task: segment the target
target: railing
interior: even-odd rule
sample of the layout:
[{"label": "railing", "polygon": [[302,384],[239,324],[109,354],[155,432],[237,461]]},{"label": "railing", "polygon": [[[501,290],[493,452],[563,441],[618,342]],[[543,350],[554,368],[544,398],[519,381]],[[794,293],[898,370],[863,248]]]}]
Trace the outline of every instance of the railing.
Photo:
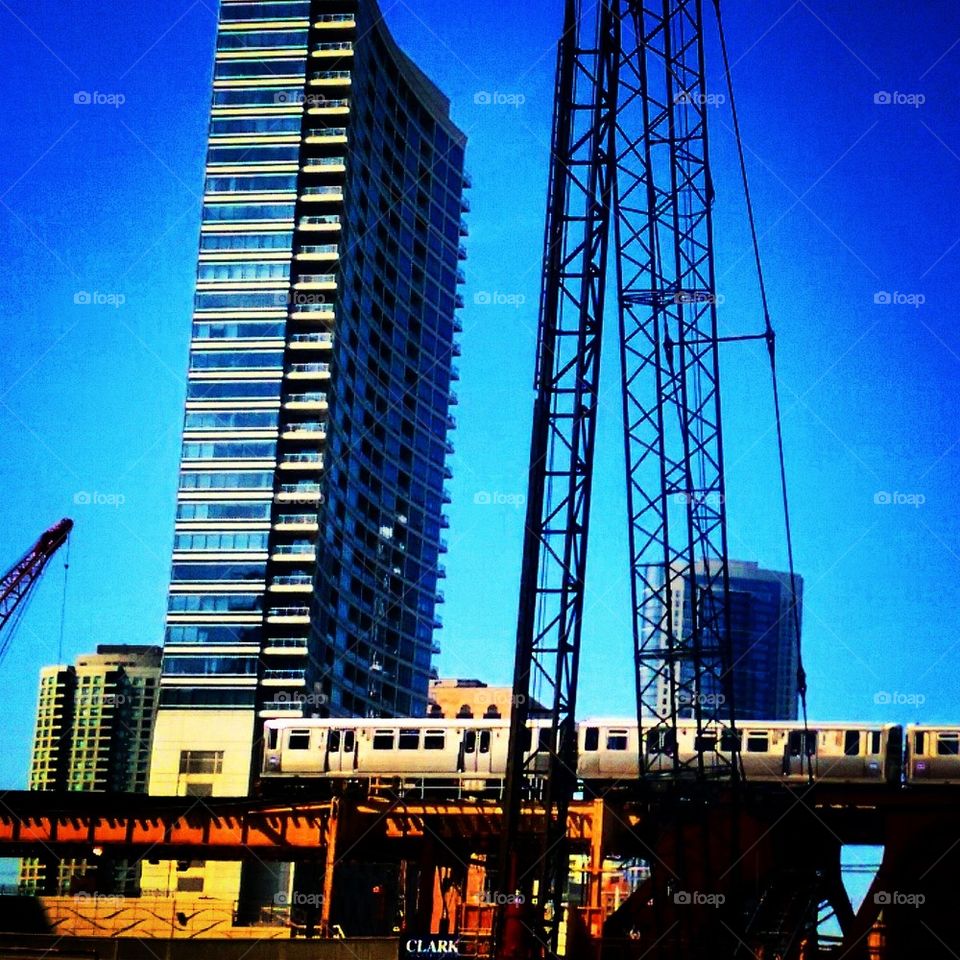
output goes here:
[{"label": "railing", "polygon": [[296,680],[305,681],[304,670],[287,670],[273,669],[271,670],[265,670],[263,676],[263,680]]},{"label": "railing", "polygon": [[317,524],[318,518],[316,514],[280,514],[277,519],[277,525]]},{"label": "railing", "polygon": [[282,458],[281,463],[322,463],[322,454],[317,451],[307,451],[309,452],[293,453],[287,454]]},{"label": "railing", "polygon": [[289,339],[291,343],[333,343],[333,334],[328,332],[311,332],[309,333],[298,333],[291,335]]},{"label": "railing", "polygon": [[340,224],[340,216],[336,214],[329,214],[327,215],[306,215],[301,217],[299,222],[301,225],[308,224]]},{"label": "railing", "polygon": [[265,646],[269,647],[298,648],[305,649],[308,645],[308,637],[297,637],[291,638],[286,637],[280,638],[266,639]]},{"label": "railing", "polygon": [[292,484],[281,484],[279,491],[281,493],[295,494],[314,493],[321,493],[321,484],[313,482],[306,483]]},{"label": "railing", "polygon": [[289,373],[328,373],[330,370],[330,363],[295,363],[290,366]]},{"label": "railing", "polygon": [[310,606],[285,606],[283,607],[272,607],[268,609],[268,616],[273,617],[295,617],[310,616]]},{"label": "railing", "polygon": [[308,97],[306,102],[308,109],[338,109],[342,108],[349,109],[350,105],[350,100],[345,98],[336,98]]},{"label": "railing", "polygon": [[331,303],[321,302],[298,303],[294,302],[291,306],[291,313],[333,313],[333,308]]},{"label": "railing", "polygon": [[282,575],[280,576],[275,576],[271,582],[271,585],[288,586],[308,585],[312,584],[312,578],[308,575]]},{"label": "railing", "polygon": [[346,128],[338,127],[332,128],[316,128],[308,129],[307,134],[308,137],[345,137],[347,133]]},{"label": "railing", "polygon": [[326,421],[303,421],[286,425],[283,429],[284,434],[308,433],[325,432],[327,424]]},{"label": "railing", "polygon": [[[299,253],[322,254],[329,254],[338,255],[339,244],[310,244],[301,246],[298,251]],[[327,274],[322,277],[331,281],[335,280],[335,275]]]},{"label": "railing", "polygon": [[323,42],[316,45],[313,51],[315,53],[320,52],[344,50],[345,51],[353,51],[353,43],[350,41],[340,41],[338,42]]},{"label": "railing", "polygon": [[312,71],[310,77],[311,80],[326,80],[349,79],[351,75],[349,70],[333,70],[329,71]]},{"label": "railing", "polygon": [[333,185],[322,185],[320,186],[308,186],[303,188],[302,195],[307,196],[336,195],[342,194],[342,187]]},{"label": "railing", "polygon": [[303,543],[281,544],[275,546],[271,552],[275,555],[294,555],[314,553],[316,548],[314,543],[308,542]]},{"label": "railing", "polygon": [[345,163],[345,157],[339,157],[306,158],[301,165],[305,168],[309,167],[324,166],[343,166]]},{"label": "railing", "polygon": [[322,392],[311,392],[305,393],[288,394],[286,402],[308,402],[313,403],[326,401],[326,394]]}]

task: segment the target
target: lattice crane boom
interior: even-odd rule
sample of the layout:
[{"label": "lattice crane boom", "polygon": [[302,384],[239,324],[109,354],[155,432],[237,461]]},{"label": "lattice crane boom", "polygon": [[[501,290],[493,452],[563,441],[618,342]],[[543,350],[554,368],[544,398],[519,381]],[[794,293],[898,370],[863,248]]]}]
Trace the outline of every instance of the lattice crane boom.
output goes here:
[{"label": "lattice crane boom", "polygon": [[67,540],[73,527],[73,521],[68,518],[63,518],[43,532],[37,540],[17,562],[0,578],[0,661],[5,656],[9,648],[14,628],[25,608],[26,603],[52,557]]}]

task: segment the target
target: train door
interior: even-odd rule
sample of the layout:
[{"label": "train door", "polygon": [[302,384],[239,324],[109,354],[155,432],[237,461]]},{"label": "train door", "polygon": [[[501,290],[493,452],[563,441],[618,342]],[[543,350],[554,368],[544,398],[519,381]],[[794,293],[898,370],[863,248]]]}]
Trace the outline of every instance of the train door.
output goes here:
[{"label": "train door", "polygon": [[791,730],[788,735],[785,750],[783,774],[792,777],[806,777],[811,770],[815,776],[818,771],[817,744],[819,733],[815,730]]},{"label": "train door", "polygon": [[355,768],[354,762],[356,754],[356,736],[354,730],[331,729],[327,733],[327,744],[325,769],[331,773],[352,772]]}]

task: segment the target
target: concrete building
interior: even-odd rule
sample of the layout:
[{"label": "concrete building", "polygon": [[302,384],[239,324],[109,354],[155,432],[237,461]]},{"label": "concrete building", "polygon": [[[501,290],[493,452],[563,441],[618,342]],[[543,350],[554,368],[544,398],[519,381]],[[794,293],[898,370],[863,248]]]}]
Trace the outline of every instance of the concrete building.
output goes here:
[{"label": "concrete building", "polygon": [[[792,597],[789,574],[760,567],[757,562],[733,560],[729,563],[730,605],[730,622],[735,676],[734,699],[736,716],[741,719],[760,719],[783,720],[796,719],[798,714],[797,679],[797,645],[790,609]],[[673,630],[679,635],[688,636],[691,630],[690,604],[685,581],[677,577],[672,590]],[[657,683],[658,714],[664,716],[668,710],[669,691],[665,676],[660,676]],[[802,622],[802,577],[797,576],[797,613]],[[680,716],[693,716],[693,705],[681,705]],[[704,689],[704,696],[716,695],[722,692]],[[662,578],[662,571],[658,570],[650,575],[658,575]],[[681,669],[690,669],[685,663]]]},{"label": "concrete building", "polygon": [[[41,672],[36,723],[28,787],[32,790],[63,790],[109,792],[145,792],[159,681],[161,652],[157,646],[100,645],[94,654],[79,655],[75,664],[44,667]],[[132,892],[137,886],[137,875],[121,863],[91,864],[73,859],[56,864],[30,859],[21,862],[19,883],[24,892],[67,892],[88,877],[98,891]]]},{"label": "concrete building", "polygon": [[[221,0],[203,209],[159,714],[150,774],[151,794],[245,795],[256,772],[259,730],[265,717],[419,715],[425,714],[442,566],[452,405],[464,247],[464,136],[450,121],[448,101],[394,43],[373,0]],[[237,898],[240,864],[213,863],[180,871],[164,863],[148,870],[151,888]]]}]

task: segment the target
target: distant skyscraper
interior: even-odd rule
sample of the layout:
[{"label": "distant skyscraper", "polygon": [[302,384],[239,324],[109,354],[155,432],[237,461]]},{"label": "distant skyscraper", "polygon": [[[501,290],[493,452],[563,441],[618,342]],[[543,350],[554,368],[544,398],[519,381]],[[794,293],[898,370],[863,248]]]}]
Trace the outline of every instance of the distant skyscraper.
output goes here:
[{"label": "distant skyscraper", "polygon": [[[797,694],[797,646],[790,610],[791,591],[789,574],[765,569],[754,562],[731,560],[729,564],[731,638],[734,666],[734,701],[736,714],[739,719],[795,719],[798,713]],[[672,590],[673,631],[689,635],[691,631],[690,597],[686,596],[686,582],[678,578]],[[664,677],[656,684],[660,716],[666,715],[671,697]],[[798,619],[802,612],[802,577],[796,576]],[[693,716],[693,705],[681,705],[680,717]],[[721,692],[704,690],[704,695],[715,695]],[[662,579],[662,570],[656,572]]]},{"label": "distant skyscraper", "polygon": [[[156,742],[151,765],[151,794],[246,794],[259,729],[265,717],[324,715],[423,715],[426,711],[441,567],[449,440],[460,297],[465,136],[450,122],[448,101],[393,42],[374,0],[221,0],[174,546]],[[206,892],[229,889],[207,875]]]},{"label": "distant skyscraper", "polygon": [[[160,670],[160,647],[151,646],[99,645],[95,653],[78,656],[75,666],[46,666],[41,672],[37,717],[29,781],[30,790],[65,790],[111,792],[145,792]],[[69,860],[61,862],[57,876],[53,875],[49,865],[32,858],[21,862],[20,885],[28,892],[68,891],[70,884],[87,872],[87,861]],[[102,865],[98,882],[101,889],[129,890],[137,878],[125,875],[123,864]],[[115,876],[103,876],[103,866]]]}]

